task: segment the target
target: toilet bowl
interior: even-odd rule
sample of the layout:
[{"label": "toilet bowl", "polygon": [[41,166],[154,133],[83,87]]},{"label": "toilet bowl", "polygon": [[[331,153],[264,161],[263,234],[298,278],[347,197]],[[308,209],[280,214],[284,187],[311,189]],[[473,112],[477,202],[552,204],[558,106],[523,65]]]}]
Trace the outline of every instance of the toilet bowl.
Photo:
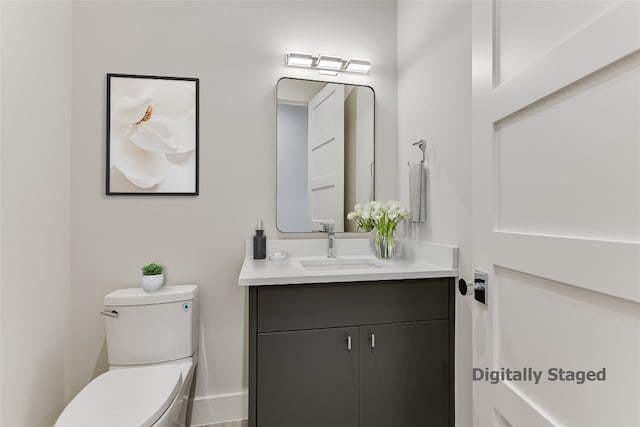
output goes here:
[{"label": "toilet bowl", "polygon": [[152,294],[138,289],[126,289],[115,291],[105,297],[105,309],[101,312],[107,316],[107,345],[110,365],[108,371],[95,378],[80,391],[67,406],[57,420],[55,427],[135,427],[173,427],[186,425],[186,414],[197,357],[197,285],[184,285],[168,287]]}]

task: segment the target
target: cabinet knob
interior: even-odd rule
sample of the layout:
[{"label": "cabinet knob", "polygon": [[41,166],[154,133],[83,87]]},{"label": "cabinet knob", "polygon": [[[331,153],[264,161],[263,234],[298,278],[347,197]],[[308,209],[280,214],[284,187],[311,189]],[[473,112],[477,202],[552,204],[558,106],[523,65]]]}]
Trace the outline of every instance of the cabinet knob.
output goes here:
[{"label": "cabinet knob", "polygon": [[375,348],[375,333],[370,333],[370,336],[371,348]]},{"label": "cabinet knob", "polygon": [[350,351],[352,348],[352,337],[349,335],[347,335],[347,349]]}]

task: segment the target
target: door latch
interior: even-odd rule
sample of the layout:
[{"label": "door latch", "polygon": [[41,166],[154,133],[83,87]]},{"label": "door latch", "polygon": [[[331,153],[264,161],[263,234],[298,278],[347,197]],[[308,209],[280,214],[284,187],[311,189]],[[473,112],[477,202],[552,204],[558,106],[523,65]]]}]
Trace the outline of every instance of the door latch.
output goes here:
[{"label": "door latch", "polygon": [[458,282],[458,286],[460,293],[464,296],[471,295],[470,291],[473,289],[474,299],[484,304],[487,304],[488,282],[488,273],[478,270],[474,270],[474,277],[473,282],[460,278]]}]

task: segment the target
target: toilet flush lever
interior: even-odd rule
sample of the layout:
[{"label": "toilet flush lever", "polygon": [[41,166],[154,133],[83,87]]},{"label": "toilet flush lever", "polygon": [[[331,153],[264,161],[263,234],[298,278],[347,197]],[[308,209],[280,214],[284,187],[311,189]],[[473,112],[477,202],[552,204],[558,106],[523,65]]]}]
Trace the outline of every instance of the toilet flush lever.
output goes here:
[{"label": "toilet flush lever", "polygon": [[104,309],[100,311],[100,314],[110,317],[116,318],[120,315],[119,314],[116,310],[110,310]]}]

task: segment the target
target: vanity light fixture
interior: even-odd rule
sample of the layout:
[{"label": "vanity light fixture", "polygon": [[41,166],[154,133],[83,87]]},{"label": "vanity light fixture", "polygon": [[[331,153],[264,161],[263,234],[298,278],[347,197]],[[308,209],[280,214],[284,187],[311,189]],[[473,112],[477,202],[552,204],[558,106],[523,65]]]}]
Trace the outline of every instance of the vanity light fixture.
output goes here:
[{"label": "vanity light fixture", "polygon": [[290,52],[286,54],[286,66],[309,68],[318,70],[320,74],[333,75],[337,75],[337,72],[345,72],[363,74],[367,74],[371,67],[371,61],[366,59],[347,59],[337,56],[321,54],[317,56],[309,53],[295,52]]},{"label": "vanity light fixture", "polygon": [[357,73],[368,73],[371,66],[371,61],[363,59],[351,59],[347,61],[345,71]]},{"label": "vanity light fixture", "polygon": [[314,57],[310,53],[289,52],[286,57],[286,62],[288,66],[301,67],[311,67],[314,62]]},{"label": "vanity light fixture", "polygon": [[324,55],[320,55],[317,62],[317,67],[321,69],[337,70],[337,71],[342,69],[343,60],[339,57]]}]

